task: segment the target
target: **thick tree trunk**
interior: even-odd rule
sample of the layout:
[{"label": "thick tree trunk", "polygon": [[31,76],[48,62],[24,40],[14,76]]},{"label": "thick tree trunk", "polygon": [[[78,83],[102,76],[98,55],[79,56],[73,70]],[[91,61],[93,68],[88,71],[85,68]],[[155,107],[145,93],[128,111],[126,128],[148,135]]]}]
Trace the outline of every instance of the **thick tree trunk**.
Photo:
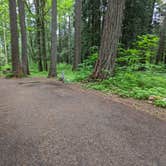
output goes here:
[{"label": "thick tree trunk", "polygon": [[81,24],[82,8],[82,0],[76,0],[75,5],[75,35],[74,39],[75,37],[74,46],[74,57],[73,70],[76,70],[78,67],[79,62],[80,64],[81,58]]},{"label": "thick tree trunk", "polygon": [[20,23],[21,35],[22,51],[22,66],[23,74],[26,75],[30,74],[29,71],[28,63],[27,50],[27,38],[26,27],[25,18],[25,14],[24,1],[22,0],[18,0],[18,5],[19,13]]},{"label": "thick tree trunk", "polygon": [[57,75],[56,68],[57,52],[57,33],[56,35],[57,27],[57,2],[56,0],[52,0],[52,19],[51,34],[51,50],[50,65],[49,73],[48,77],[56,77]]},{"label": "thick tree trunk", "polygon": [[12,69],[14,77],[21,77],[22,75],[22,71],[19,58],[19,47],[18,36],[17,21],[16,4],[16,0],[9,0],[9,5],[10,19],[10,23],[11,39],[11,43],[12,65]]},{"label": "thick tree trunk", "polygon": [[38,67],[39,71],[43,71],[42,56],[42,46],[41,42],[42,44],[41,39],[41,27],[40,12],[40,5],[41,7],[40,2],[40,0],[35,0],[36,17],[36,21],[37,35],[37,40],[38,54],[37,52],[38,56]]},{"label": "thick tree trunk", "polygon": [[118,45],[121,34],[121,29],[123,16],[123,12],[125,5],[125,0],[109,0],[108,3],[108,8],[106,13],[101,42],[99,54],[99,57],[96,63],[94,72],[93,73],[92,78],[95,79],[104,79],[113,74],[115,65],[115,61],[117,53]]},{"label": "thick tree trunk", "polygon": [[160,36],[159,45],[156,57],[156,64],[157,64],[163,60],[165,61],[164,58],[164,54],[166,54],[166,15],[164,19],[164,20],[161,26]]}]

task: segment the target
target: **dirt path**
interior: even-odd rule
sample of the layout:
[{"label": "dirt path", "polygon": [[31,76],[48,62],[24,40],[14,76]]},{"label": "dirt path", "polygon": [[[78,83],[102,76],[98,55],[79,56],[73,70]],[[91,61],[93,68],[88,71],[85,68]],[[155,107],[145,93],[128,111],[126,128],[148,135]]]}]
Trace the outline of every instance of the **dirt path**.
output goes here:
[{"label": "dirt path", "polygon": [[166,166],[166,122],[162,121],[143,112],[138,111],[134,111],[130,108],[124,105],[105,99],[101,96],[74,88],[57,82],[52,80],[31,79],[15,80],[8,80],[0,79],[0,166]]}]

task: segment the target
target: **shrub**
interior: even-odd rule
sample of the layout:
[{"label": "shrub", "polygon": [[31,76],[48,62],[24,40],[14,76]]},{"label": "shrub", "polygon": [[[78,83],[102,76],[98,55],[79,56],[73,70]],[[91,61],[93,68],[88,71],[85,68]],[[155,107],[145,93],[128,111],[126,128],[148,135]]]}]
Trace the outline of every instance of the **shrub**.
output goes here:
[{"label": "shrub", "polygon": [[140,36],[137,37],[137,41],[133,44],[133,48],[127,49],[125,49],[121,47],[119,49],[117,62],[119,65],[120,66],[131,66],[129,67],[133,70],[146,70],[148,69],[148,65],[154,62],[156,54],[156,53],[158,46],[158,37],[154,35],[149,35],[150,34],[146,35]]}]

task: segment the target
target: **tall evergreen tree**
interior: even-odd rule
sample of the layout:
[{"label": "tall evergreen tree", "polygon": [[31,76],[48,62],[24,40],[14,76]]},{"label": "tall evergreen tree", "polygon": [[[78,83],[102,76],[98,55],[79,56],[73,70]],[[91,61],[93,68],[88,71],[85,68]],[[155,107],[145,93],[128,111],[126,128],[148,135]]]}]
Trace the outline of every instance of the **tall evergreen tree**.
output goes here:
[{"label": "tall evergreen tree", "polygon": [[22,51],[22,67],[23,73],[24,75],[28,75],[29,73],[28,61],[27,52],[27,38],[26,29],[25,16],[24,1],[22,0],[18,0],[18,5],[19,13],[20,23],[21,35]]},{"label": "tall evergreen tree", "polygon": [[38,69],[39,71],[43,71],[42,55],[42,48],[41,33],[41,28],[42,30],[41,23],[41,0],[34,0],[35,4],[36,16],[36,21],[37,37],[37,55],[38,65]]},{"label": "tall evergreen tree", "polygon": [[75,27],[74,25],[75,29],[74,45],[74,55],[73,70],[76,70],[78,67],[78,65],[81,61],[81,23],[82,7],[82,0],[76,0],[75,5]]},{"label": "tall evergreen tree", "polygon": [[46,70],[48,70],[47,61],[46,46],[46,37],[45,30],[46,32],[45,25],[45,12],[46,14],[45,9],[46,1],[41,0],[40,3],[41,3],[40,7],[41,5],[41,15],[39,16],[41,21],[41,41],[42,45],[41,48],[43,63],[44,70],[48,71]]},{"label": "tall evergreen tree", "polygon": [[52,0],[52,19],[51,34],[51,49],[50,64],[49,74],[48,77],[56,77],[57,75],[56,68],[57,52],[57,32],[56,34],[57,28],[57,2],[56,0]]},{"label": "tall evergreen tree", "polygon": [[17,21],[16,4],[16,0],[9,0],[9,7],[10,19],[10,23],[11,39],[11,43],[12,65],[12,69],[14,77],[21,77],[22,73],[22,71],[19,58],[19,50],[18,33]]},{"label": "tall evergreen tree", "polygon": [[108,7],[105,18],[104,24],[103,31],[100,48],[99,57],[96,63],[94,72],[93,73],[92,78],[95,79],[104,79],[113,74],[115,65],[115,60],[116,58],[118,45],[121,34],[121,29],[123,16],[123,12],[125,5],[125,0],[109,0],[108,3]]}]

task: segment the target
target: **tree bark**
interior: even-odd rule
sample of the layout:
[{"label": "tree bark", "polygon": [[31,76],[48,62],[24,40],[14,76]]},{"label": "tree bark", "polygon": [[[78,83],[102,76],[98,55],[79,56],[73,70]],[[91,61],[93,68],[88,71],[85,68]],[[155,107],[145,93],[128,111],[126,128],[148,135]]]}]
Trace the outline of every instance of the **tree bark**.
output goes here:
[{"label": "tree bark", "polygon": [[59,21],[58,28],[58,33],[59,31],[58,35],[59,33],[58,38],[58,48],[57,61],[58,63],[61,62],[61,55],[60,57],[62,50],[62,38],[61,25]]},{"label": "tree bark", "polygon": [[51,50],[50,65],[49,73],[48,77],[56,77],[57,75],[56,68],[57,52],[57,32],[56,34],[57,28],[57,2],[56,0],[52,0],[52,18],[51,33]]},{"label": "tree bark", "polygon": [[94,71],[92,75],[92,78],[95,79],[104,79],[113,74],[114,73],[115,61],[117,54],[117,52],[119,40],[121,36],[121,29],[123,17],[123,12],[125,5],[125,0],[109,0],[108,3],[108,8],[105,16],[105,20],[104,24],[102,37],[100,46],[99,57],[96,63]]},{"label": "tree bark", "polygon": [[21,35],[22,51],[22,67],[23,73],[25,76],[29,74],[30,74],[29,71],[28,63],[27,50],[27,38],[26,27],[25,18],[25,14],[24,1],[22,0],[18,0],[18,5],[19,13],[20,23]]},{"label": "tree bark", "polygon": [[9,7],[10,19],[10,23],[11,39],[11,46],[12,62],[12,66],[13,76],[16,77],[21,77],[22,75],[22,71],[19,58],[19,47],[18,36],[17,21],[16,4],[16,0],[9,0]]},{"label": "tree bark", "polygon": [[3,29],[3,33],[4,47],[5,59],[5,63],[8,64],[8,56],[7,47],[6,34],[6,26],[4,22],[3,27],[4,25]]},{"label": "tree bark", "polygon": [[41,19],[40,17],[41,23],[41,33],[42,43],[42,47],[43,61],[44,70],[48,71],[46,70],[48,70],[47,61],[46,46],[46,42],[45,27],[45,18],[44,20],[45,16],[45,9],[44,11],[45,7],[45,1],[42,0],[41,3],[41,17],[40,15]]},{"label": "tree bark", "polygon": [[80,64],[81,58],[81,24],[82,8],[82,0],[76,0],[75,5],[75,35],[74,40],[75,38],[74,43],[74,57],[73,70],[76,70],[78,67],[79,62]]},{"label": "tree bark", "polygon": [[71,64],[72,58],[72,33],[71,20],[71,16],[69,16],[69,20],[68,33],[68,39],[69,37],[68,42],[69,52],[69,56],[68,54],[69,57],[69,64]]},{"label": "tree bark", "polygon": [[42,53],[41,38],[41,27],[40,12],[41,12],[40,9],[40,0],[35,0],[36,17],[36,21],[37,35],[37,40],[38,54],[37,52],[38,56],[38,67],[39,71],[43,71],[42,57]]}]

